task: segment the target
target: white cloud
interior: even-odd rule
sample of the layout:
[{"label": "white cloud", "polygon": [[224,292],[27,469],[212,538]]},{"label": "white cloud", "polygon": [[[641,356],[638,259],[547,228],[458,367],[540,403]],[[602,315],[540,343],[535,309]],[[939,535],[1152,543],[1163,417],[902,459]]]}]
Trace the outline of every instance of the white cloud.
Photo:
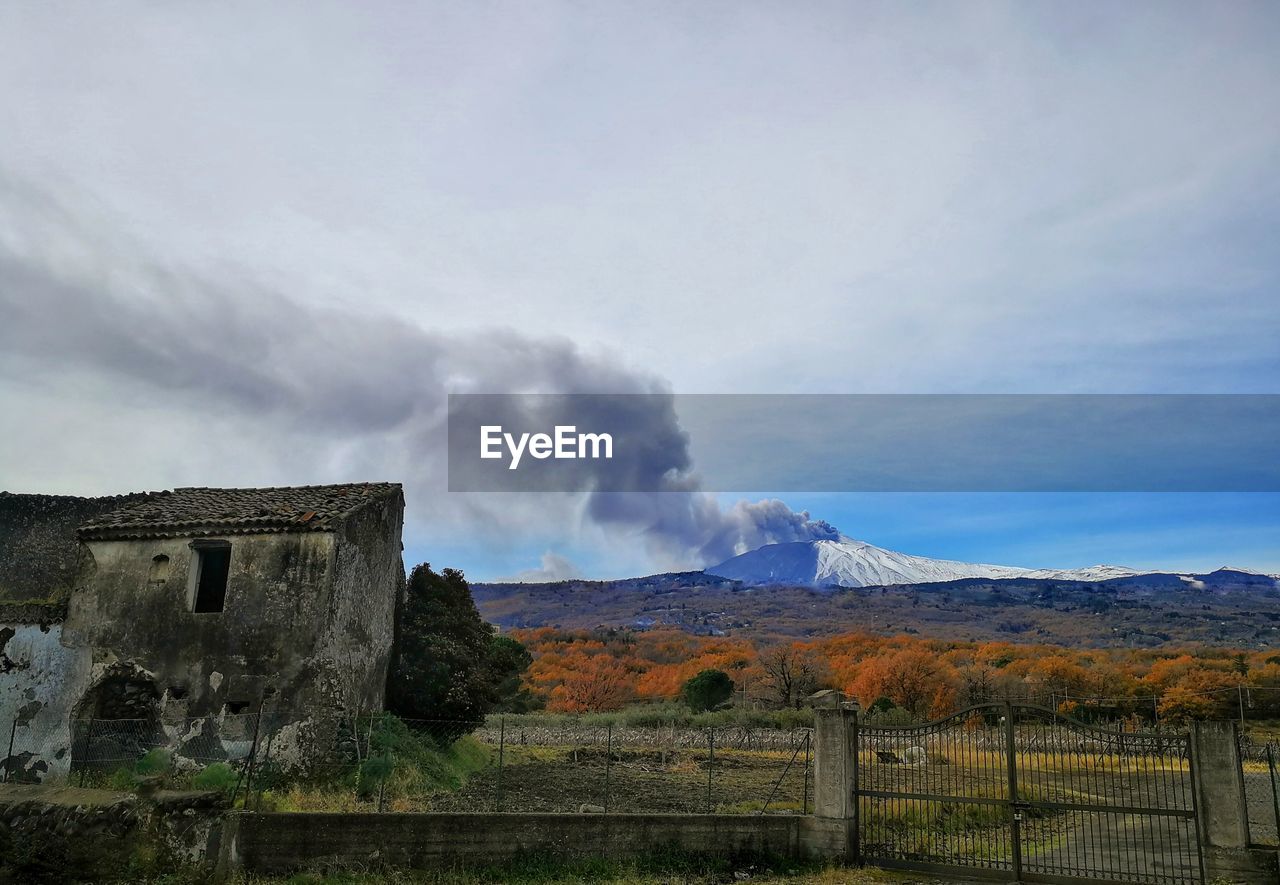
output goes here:
[{"label": "white cloud", "polygon": [[539,567],[524,570],[510,576],[495,579],[502,582],[542,583],[567,580],[584,577],[576,565],[565,557],[553,551],[549,550],[542,553]]},{"label": "white cloud", "polygon": [[[1228,9],[1143,3],[1102,10],[1024,5],[787,7],[550,3],[524,6],[285,4],[202,7],[13,5],[0,12],[0,78],[17,86],[0,96],[0,116],[8,122],[0,163],[20,175],[95,192],[114,221],[185,264],[218,275],[243,267],[305,300],[377,306],[440,329],[487,327],[495,313],[520,330],[624,349],[684,390],[1196,390],[1255,384],[1277,329],[1273,310],[1257,323],[1259,294],[1278,274],[1263,232],[1275,222],[1280,116],[1266,86],[1280,77],[1275,6],[1234,4]],[[1211,357],[1186,351],[1194,340],[1222,350]]]},{"label": "white cloud", "polygon": [[[68,216],[49,223],[28,215],[12,190],[0,190],[0,222],[59,273],[74,264],[86,284],[149,299],[158,316],[184,309],[165,289],[138,291],[134,242],[161,269],[249,292],[277,292],[296,305],[384,317],[450,341],[484,342],[496,320],[526,341],[569,340],[588,364],[601,353],[685,392],[1273,391],[1280,376],[1273,232],[1280,217],[1280,113],[1270,85],[1280,80],[1280,16],[1274,4],[1073,6],[962,5],[568,4],[223,3],[203,6],[142,4],[5,4],[0,13],[0,174],[55,196]],[[314,448],[312,431],[251,422],[209,424],[219,405],[177,416],[169,395],[120,383],[103,370],[14,369],[0,377],[0,408],[27,418],[4,442],[8,483],[68,490],[157,484],[198,472],[205,482],[288,475],[298,464],[264,453],[255,434]],[[306,468],[336,478],[371,470],[402,477],[433,458],[385,420],[376,439],[345,427]],[[286,404],[318,373],[330,388],[368,367],[305,362],[272,367]],[[484,507],[521,525],[577,526],[580,500]],[[406,406],[377,380],[351,403],[347,422],[373,424]],[[476,501],[448,501],[440,530],[480,523]],[[394,373],[400,351],[360,328]],[[223,381],[254,389],[252,373],[228,369]],[[71,224],[83,228],[77,238],[43,235]],[[44,343],[52,355],[69,342],[53,333]],[[164,331],[141,323],[140,341]]]}]

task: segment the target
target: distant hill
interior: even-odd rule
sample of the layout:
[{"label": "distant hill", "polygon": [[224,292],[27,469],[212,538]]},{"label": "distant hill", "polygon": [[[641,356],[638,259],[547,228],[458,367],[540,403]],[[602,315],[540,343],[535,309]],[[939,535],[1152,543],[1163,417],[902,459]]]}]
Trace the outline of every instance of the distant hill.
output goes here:
[{"label": "distant hill", "polygon": [[1188,642],[1259,648],[1280,645],[1280,584],[1275,577],[1226,567],[1208,574],[1134,573],[1099,581],[1038,577],[965,577],[952,580],[837,588],[781,583],[758,585],[704,572],[675,573],[612,581],[575,580],[541,584],[476,584],[472,589],[483,616],[502,627],[625,628],[673,627],[700,634],[807,637],[861,630],[884,634],[914,633],[948,639],[1038,641],[1098,647],[1113,646],[1147,647]]}]

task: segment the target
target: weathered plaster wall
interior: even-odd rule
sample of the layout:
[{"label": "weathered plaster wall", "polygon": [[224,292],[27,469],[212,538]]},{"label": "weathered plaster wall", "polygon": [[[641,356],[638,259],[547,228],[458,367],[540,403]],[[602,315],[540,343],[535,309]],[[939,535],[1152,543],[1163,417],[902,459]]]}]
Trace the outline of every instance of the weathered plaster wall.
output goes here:
[{"label": "weathered plaster wall", "polygon": [[[70,600],[63,641],[71,647],[92,649],[92,682],[127,666],[156,685],[164,718],[218,715],[229,701],[256,710],[264,693],[304,706],[318,702],[311,653],[324,628],[333,570],[334,538],[330,532],[231,536],[230,574],[223,612],[193,613],[189,586],[195,553],[187,538],[84,542],[92,557]],[[155,574],[152,565],[156,556],[168,556],[168,573]]]},{"label": "weathered plaster wall", "polygon": [[337,534],[335,572],[326,627],[316,648],[316,657],[324,676],[324,693],[332,697],[334,705],[350,711],[382,710],[395,626],[396,608],[404,579],[401,537],[404,500],[398,495],[378,505],[367,507],[346,521]]},{"label": "weathered plaster wall", "polygon": [[[65,648],[60,642],[62,627],[57,624],[0,624],[0,757],[9,779],[26,782],[41,781],[66,774],[70,764],[70,718],[73,701],[86,688],[89,670],[88,651]],[[11,736],[13,740],[12,755],[8,753]]]}]

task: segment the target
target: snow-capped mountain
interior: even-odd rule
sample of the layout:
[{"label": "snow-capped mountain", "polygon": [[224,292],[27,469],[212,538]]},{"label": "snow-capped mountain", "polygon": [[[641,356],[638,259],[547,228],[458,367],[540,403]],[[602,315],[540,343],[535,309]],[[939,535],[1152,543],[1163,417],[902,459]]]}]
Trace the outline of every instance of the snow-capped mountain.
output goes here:
[{"label": "snow-capped mountain", "polygon": [[767,545],[740,555],[705,570],[709,574],[737,580],[750,585],[779,584],[828,587],[833,586],[853,587],[940,582],[968,578],[1029,578],[1057,580],[1099,581],[1136,575],[1142,573],[1125,567],[1102,565],[1070,570],[1034,569],[933,559],[888,550],[842,535],[838,540],[820,540]]}]

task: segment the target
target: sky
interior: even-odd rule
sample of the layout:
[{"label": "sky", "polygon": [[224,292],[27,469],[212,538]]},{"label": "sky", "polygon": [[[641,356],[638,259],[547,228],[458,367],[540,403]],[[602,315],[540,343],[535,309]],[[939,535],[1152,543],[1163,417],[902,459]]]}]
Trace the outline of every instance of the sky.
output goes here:
[{"label": "sky", "polygon": [[189,485],[271,485],[370,479],[406,482],[408,558],[464,568],[470,576],[617,576],[704,564],[727,548],[806,537],[820,519],[857,538],[923,555],[1032,566],[1127,565],[1210,569],[1227,563],[1280,573],[1280,495],[880,495],[701,491],[608,507],[586,495],[455,495],[443,490],[443,416],[447,392],[906,393],[1280,393],[1280,249],[1280,102],[1280,10],[1274,4],[522,3],[56,3],[0,5],[0,452],[0,488],[82,494]]}]

